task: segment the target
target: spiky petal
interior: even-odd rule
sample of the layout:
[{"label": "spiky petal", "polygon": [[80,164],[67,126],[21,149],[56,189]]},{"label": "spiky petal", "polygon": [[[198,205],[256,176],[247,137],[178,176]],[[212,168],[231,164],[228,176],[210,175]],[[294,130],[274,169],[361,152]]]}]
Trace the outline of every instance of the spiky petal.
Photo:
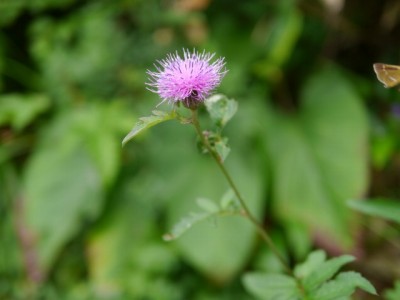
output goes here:
[{"label": "spiky petal", "polygon": [[147,71],[149,76],[148,89],[158,94],[162,100],[162,102],[167,101],[171,103],[183,102],[186,106],[196,106],[204,101],[220,83],[227,72],[225,68],[225,63],[224,58],[219,58],[211,62],[215,55],[204,51],[201,53],[195,51],[191,52],[184,49],[182,59],[178,53],[167,55],[166,59],[160,60],[155,65],[157,72]]}]

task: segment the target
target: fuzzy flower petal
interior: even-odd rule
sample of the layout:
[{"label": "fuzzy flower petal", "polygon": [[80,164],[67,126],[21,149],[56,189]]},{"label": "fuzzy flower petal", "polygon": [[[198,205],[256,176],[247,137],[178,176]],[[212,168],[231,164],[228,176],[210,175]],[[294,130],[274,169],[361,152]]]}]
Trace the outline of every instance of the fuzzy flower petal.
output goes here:
[{"label": "fuzzy flower petal", "polygon": [[168,55],[166,59],[158,61],[156,66],[157,72],[147,71],[150,80],[147,84],[149,90],[158,94],[162,98],[162,102],[166,101],[173,103],[182,102],[187,105],[199,104],[204,101],[219,84],[227,72],[225,68],[225,62],[223,57],[211,62],[215,54],[206,53],[206,52],[199,53],[194,50],[192,53],[184,49],[182,59],[177,53]]}]

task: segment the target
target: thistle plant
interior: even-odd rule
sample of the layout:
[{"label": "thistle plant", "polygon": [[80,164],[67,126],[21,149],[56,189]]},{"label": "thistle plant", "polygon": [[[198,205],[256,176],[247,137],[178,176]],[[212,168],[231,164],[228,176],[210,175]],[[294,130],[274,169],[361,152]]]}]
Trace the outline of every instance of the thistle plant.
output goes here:
[{"label": "thistle plant", "polygon": [[[357,272],[342,272],[337,275],[340,268],[344,265],[354,260],[353,256],[345,255],[327,260],[325,252],[320,250],[310,253],[305,262],[292,268],[289,264],[259,220],[253,215],[224,163],[230,151],[227,143],[228,139],[223,134],[223,129],[237,111],[238,105],[236,101],[220,94],[212,94],[228,72],[224,58],[215,58],[215,54],[204,52],[191,51],[183,49],[183,58],[178,52],[169,55],[155,64],[156,71],[148,71],[149,80],[146,84],[149,90],[159,95],[161,103],[168,102],[172,108],[168,111],[154,110],[151,116],[140,118],[138,122],[124,139],[123,145],[145,130],[160,123],[170,120],[176,120],[185,125],[193,125],[199,141],[201,151],[211,156],[224,176],[230,188],[219,204],[203,198],[198,203],[202,211],[185,217],[173,227],[170,233],[164,235],[164,239],[168,241],[176,239],[196,223],[213,216],[220,216],[234,214],[242,216],[252,223],[255,229],[279,261],[286,274],[254,272],[247,273],[243,277],[243,283],[246,289],[254,296],[260,299],[286,299],[291,300],[302,299],[319,300],[348,299],[358,287],[372,294],[376,294],[374,287]],[[215,128],[211,130],[203,130],[199,121],[198,112],[203,106]]]}]

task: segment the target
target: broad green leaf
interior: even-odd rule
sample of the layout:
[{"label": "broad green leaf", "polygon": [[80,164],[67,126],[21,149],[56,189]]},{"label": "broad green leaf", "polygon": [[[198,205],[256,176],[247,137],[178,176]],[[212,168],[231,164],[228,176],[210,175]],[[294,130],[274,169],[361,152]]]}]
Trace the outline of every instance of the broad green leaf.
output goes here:
[{"label": "broad green leaf", "polygon": [[20,130],[27,126],[31,122],[41,113],[47,110],[50,106],[50,100],[46,96],[38,94],[39,95],[28,95],[10,94],[0,96],[0,125],[9,125],[16,130]]},{"label": "broad green leaf", "polygon": [[82,140],[98,168],[103,181],[106,186],[110,185],[115,179],[120,163],[121,153],[120,138],[131,126],[132,115],[127,111],[125,106],[121,103],[117,101],[113,101],[109,103],[89,105],[82,109],[78,110],[70,116],[70,128],[75,136]]},{"label": "broad green leaf", "polygon": [[348,203],[350,207],[358,211],[368,215],[384,218],[384,219],[396,222],[400,224],[400,201],[392,199],[369,199],[366,201],[361,201],[353,200]]},{"label": "broad green leaf", "polygon": [[56,143],[52,148],[39,149],[33,156],[27,169],[25,191],[27,221],[30,227],[37,237],[37,246],[40,264],[46,271],[50,268],[60,250],[69,239],[79,231],[84,222],[91,221],[99,214],[103,201],[103,192],[98,170],[86,151],[78,147],[69,147],[64,143]]},{"label": "broad green leaf", "polygon": [[238,105],[237,101],[232,99],[228,99],[225,95],[220,94],[216,94],[206,99],[204,103],[205,103],[206,108],[209,113],[211,118],[218,127],[224,127],[232,117],[233,117],[237,110]]},{"label": "broad green leaf", "polygon": [[308,276],[322,264],[325,262],[326,258],[326,253],[321,250],[317,250],[309,254],[305,262],[301,264],[296,265],[294,272],[296,277],[299,278],[304,278]]},{"label": "broad green leaf", "polygon": [[242,279],[246,290],[258,299],[265,300],[295,300],[300,299],[300,294],[298,290],[296,281],[292,278],[288,276],[282,274],[278,274],[262,273],[252,272],[244,275]]},{"label": "broad green leaf", "polygon": [[[168,274],[175,268],[178,258],[171,249],[171,245],[162,241],[159,237],[158,214],[154,208],[155,203],[150,203],[149,193],[144,192],[152,185],[151,177],[144,176],[124,176],[113,191],[110,204],[108,207],[106,217],[92,226],[90,235],[86,242],[87,259],[90,284],[95,294],[95,298],[104,298],[105,292],[108,298],[119,299],[129,291],[129,296],[136,299],[149,297],[162,291],[159,285],[154,283],[155,274],[158,281],[163,280],[171,286],[176,286],[173,282],[169,283]],[[183,298],[175,295],[176,288],[166,294],[165,299],[172,299]]]},{"label": "broad green leaf", "polygon": [[331,259],[318,265],[315,270],[310,273],[309,275],[304,278],[303,282],[304,286],[307,291],[312,291],[320,285],[334,276],[339,270],[342,266],[354,260],[354,257],[349,255],[344,255],[339,257]]},{"label": "broad green leaf", "polygon": [[86,222],[94,220],[102,210],[104,195],[104,188],[114,181],[120,160],[120,134],[126,125],[126,116],[122,107],[114,103],[84,106],[74,111],[68,111],[56,117],[43,133],[38,146],[34,151],[29,162],[24,175],[27,218],[32,229],[37,235],[40,259],[45,269],[50,268],[52,263],[61,249],[81,228]]},{"label": "broad green leaf", "polygon": [[175,111],[168,112],[158,111],[153,111],[152,115],[148,117],[143,117],[139,119],[139,121],[133,128],[125,138],[123,139],[122,144],[125,145],[128,141],[132,139],[137,135],[146,130],[162,122],[163,122],[174,119],[177,117]]},{"label": "broad green leaf", "polygon": [[[249,221],[239,216],[227,216],[216,219],[216,225],[205,222],[198,223],[192,228],[190,233],[183,236],[176,242],[183,256],[202,272],[206,273],[209,277],[218,282],[223,282],[232,278],[245,262],[251,248],[256,232]],[[226,181],[220,174],[211,158],[206,157],[201,160],[191,157],[192,162],[185,161],[186,168],[180,168],[181,176],[190,170],[194,170],[191,176],[185,180],[181,178],[181,187],[177,190],[170,207],[170,218],[175,219],[185,214],[187,210],[192,210],[193,203],[187,200],[199,195],[203,195],[210,198],[218,198],[223,194],[227,187]],[[257,167],[253,167],[251,171],[241,164],[235,158],[231,157],[229,166],[238,179],[239,186],[244,196],[253,212],[260,212],[255,209],[259,204],[260,183],[256,178]],[[184,187],[189,185],[190,189]]]},{"label": "broad green leaf", "polygon": [[368,173],[367,167],[368,163],[366,150],[368,129],[365,111],[358,96],[340,72],[333,67],[327,67],[314,74],[305,85],[301,97],[299,115],[285,115],[277,113],[267,116],[267,148],[274,178],[273,185],[273,207],[276,214],[284,222],[300,222],[308,226],[310,231],[331,243],[336,243],[344,247],[349,247],[353,242],[349,229],[358,225],[357,220],[346,205],[347,200],[362,195],[367,185]]},{"label": "broad green leaf", "polygon": [[324,284],[318,289],[310,295],[311,300],[333,300],[340,299],[343,297],[350,297],[355,291],[357,287],[371,294],[376,295],[376,291],[369,281],[364,278],[358,273],[350,271],[348,272],[340,273],[335,279],[328,282]]},{"label": "broad green leaf", "polygon": [[400,299],[400,281],[398,280],[397,280],[394,285],[394,288],[392,289],[387,290],[384,292],[384,296],[385,300],[396,300]]}]

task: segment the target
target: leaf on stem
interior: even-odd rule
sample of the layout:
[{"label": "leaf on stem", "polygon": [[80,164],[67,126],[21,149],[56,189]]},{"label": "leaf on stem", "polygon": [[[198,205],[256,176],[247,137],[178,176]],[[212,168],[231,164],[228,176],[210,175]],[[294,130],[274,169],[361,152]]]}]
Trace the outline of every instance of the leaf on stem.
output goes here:
[{"label": "leaf on stem", "polygon": [[167,112],[154,110],[151,116],[145,117],[140,118],[139,120],[133,128],[126,137],[122,140],[122,145],[124,145],[130,140],[145,130],[146,130],[162,122],[178,118],[177,117],[177,115],[175,111]]},{"label": "leaf on stem", "polygon": [[215,125],[219,127],[219,128],[223,128],[232,117],[233,117],[237,110],[238,105],[236,101],[232,99],[228,99],[225,95],[217,94],[212,96],[205,100],[205,105],[208,112]]},{"label": "leaf on stem", "polygon": [[300,299],[300,294],[295,280],[289,276],[281,274],[274,274],[258,272],[251,272],[253,273],[248,273],[243,276],[243,283],[247,290],[254,296],[258,299],[268,300],[285,299],[291,300]]},{"label": "leaf on stem", "polygon": [[355,291],[357,287],[371,294],[376,295],[376,291],[372,284],[358,273],[356,272],[350,271],[341,273],[333,280],[329,281],[325,283],[317,290],[311,294],[311,299],[320,300],[330,300],[341,299],[345,297],[350,297]]},{"label": "leaf on stem", "polygon": [[[221,136],[221,134],[215,132],[209,131],[208,131],[206,135],[203,136],[206,138],[208,143],[212,149],[218,156],[219,160],[222,162],[224,162],[230,152],[230,148],[228,145],[228,138],[226,137]],[[207,149],[203,149],[203,152],[207,153]]]},{"label": "leaf on stem", "polygon": [[316,269],[307,276],[305,277],[303,282],[306,289],[310,291],[316,288],[323,283],[328,280],[337,273],[342,266],[354,260],[354,257],[349,255],[342,255],[344,256],[337,257],[329,260],[318,265]]},{"label": "leaf on stem", "polygon": [[195,224],[204,220],[212,215],[211,213],[203,212],[201,213],[192,213],[182,219],[176,224],[172,228],[171,232],[163,235],[163,239],[166,241],[171,241],[178,238],[188,230]]},{"label": "leaf on stem", "polygon": [[183,234],[188,230],[195,224],[204,220],[210,218],[220,215],[220,216],[234,214],[237,209],[234,205],[235,197],[232,190],[228,190],[222,197],[220,204],[220,206],[213,201],[207,198],[198,198],[196,201],[198,207],[202,209],[202,212],[191,213],[187,216],[183,218],[177,223],[173,227],[170,233],[165,234],[163,237],[164,240],[169,241],[179,238]]},{"label": "leaf on stem", "polygon": [[[220,205],[223,210],[227,210],[231,208],[231,207],[240,208],[240,203],[238,203],[238,201],[233,190],[231,189],[230,189],[225,192],[220,201]],[[238,207],[235,207],[236,206]]]},{"label": "leaf on stem", "polygon": [[244,285],[247,290],[258,299],[273,300],[279,299],[292,300],[330,300],[347,299],[359,288],[371,294],[376,295],[376,290],[369,281],[356,272],[351,271],[339,273],[334,279],[331,279],[339,270],[342,266],[354,259],[352,256],[346,255],[326,260],[326,255],[324,251],[319,250],[310,253],[305,262],[296,266],[294,272],[294,278],[287,275],[255,272],[246,274],[243,278]]}]

